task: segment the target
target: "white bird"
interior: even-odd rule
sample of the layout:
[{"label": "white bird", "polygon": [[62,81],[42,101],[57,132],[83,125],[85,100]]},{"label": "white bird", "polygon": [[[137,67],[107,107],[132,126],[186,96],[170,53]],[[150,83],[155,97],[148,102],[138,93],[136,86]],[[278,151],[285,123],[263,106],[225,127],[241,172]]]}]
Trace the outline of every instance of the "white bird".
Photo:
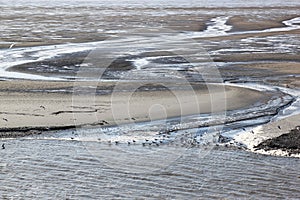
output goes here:
[{"label": "white bird", "polygon": [[9,48],[10,49],[16,44],[14,43],[12,43]]}]

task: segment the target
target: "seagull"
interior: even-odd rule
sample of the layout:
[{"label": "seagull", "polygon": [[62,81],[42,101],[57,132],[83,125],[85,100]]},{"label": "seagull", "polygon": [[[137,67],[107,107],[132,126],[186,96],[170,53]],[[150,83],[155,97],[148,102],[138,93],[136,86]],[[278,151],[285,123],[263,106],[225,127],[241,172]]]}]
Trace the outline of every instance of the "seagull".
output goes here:
[{"label": "seagull", "polygon": [[8,120],[5,118],[2,119],[7,122]]},{"label": "seagull", "polygon": [[45,110],[45,107],[41,105],[40,108],[41,108]]},{"label": "seagull", "polygon": [[5,144],[3,143],[2,145],[2,149],[5,149]]},{"label": "seagull", "polygon": [[12,43],[9,48],[10,49],[16,44],[14,43]]}]

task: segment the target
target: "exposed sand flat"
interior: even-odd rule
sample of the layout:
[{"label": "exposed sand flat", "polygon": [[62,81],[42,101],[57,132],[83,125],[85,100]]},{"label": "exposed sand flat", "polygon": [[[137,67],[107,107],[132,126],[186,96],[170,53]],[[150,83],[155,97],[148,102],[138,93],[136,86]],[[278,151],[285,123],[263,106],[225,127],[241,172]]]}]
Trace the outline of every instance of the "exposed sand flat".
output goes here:
[{"label": "exposed sand flat", "polygon": [[236,65],[236,67],[243,68],[253,68],[254,70],[257,69],[263,69],[271,71],[275,73],[294,74],[300,74],[300,63],[298,62],[279,62],[277,63],[264,63],[246,64],[240,64]]},{"label": "exposed sand flat", "polygon": [[[186,91],[182,90],[174,91],[157,91],[137,92],[130,94],[125,92],[121,93],[113,93],[113,95],[102,95],[94,96],[84,95],[80,96],[69,94],[58,93],[4,92],[0,92],[0,117],[0,125],[2,129],[21,129],[25,127],[62,127],[78,125],[112,125],[126,123],[130,123],[136,121],[145,121],[202,113],[216,112],[243,108],[268,98],[268,97],[261,93],[253,90],[233,87],[227,87],[224,93],[224,87],[219,86],[215,86],[209,92],[205,89],[199,89],[192,91]],[[38,84],[36,81],[31,84]]]},{"label": "exposed sand flat", "polygon": [[227,22],[227,24],[231,25],[234,27],[230,30],[234,32],[237,31],[243,31],[262,30],[274,28],[278,28],[285,27],[283,23],[281,22],[288,20],[298,17],[298,15],[289,15],[283,16],[285,15],[269,18],[264,18],[256,16],[251,16],[249,19],[249,16],[241,15],[237,15],[239,16],[234,16],[230,18]]},{"label": "exposed sand flat", "polygon": [[[144,14],[155,11],[151,8],[133,8],[135,7],[126,8],[120,7],[118,12],[124,12],[124,15],[112,15],[108,14],[104,17],[102,12],[104,8],[94,7],[86,7],[78,6],[71,9],[67,8],[60,8],[65,12],[63,23],[60,15],[52,15],[47,8],[23,7],[7,8],[2,10],[0,17],[3,26],[0,44],[0,48],[9,48],[12,43],[15,43],[14,48],[46,45],[55,44],[101,41],[113,35],[118,34],[118,31],[122,32],[141,27],[137,22],[151,22],[151,27],[160,27],[175,31],[188,31],[199,32],[205,30],[210,20],[221,15],[230,16],[227,24],[233,26],[231,32],[240,31],[265,30],[265,29],[282,27],[286,26],[281,22],[298,16],[299,6],[287,7],[279,7],[275,5],[274,6],[261,8],[262,7],[238,7],[232,8],[224,7],[216,8],[194,7],[187,8],[175,7],[163,8],[158,15]],[[212,40],[223,40],[232,37],[236,39],[240,37],[275,35],[281,34],[279,31],[275,33],[263,33],[235,35],[220,37],[208,38]],[[27,15],[25,19],[17,15],[12,15],[15,11],[20,12],[35,13],[35,15]],[[126,26],[116,26],[114,22],[118,22],[126,24]],[[295,31],[283,31],[282,34],[294,32]],[[43,28],[49,26],[49,22],[51,26],[50,30]],[[86,13],[94,13],[87,18]],[[66,31],[60,27],[68,27]],[[72,28],[76,23],[77,29]],[[135,13],[135,15],[127,14],[131,12]],[[24,34],[24,27],[27,31]],[[81,15],[77,13],[85,13]]]},{"label": "exposed sand flat", "polygon": [[286,35],[288,36],[290,34],[299,34],[300,32],[300,30],[298,29],[296,30],[283,31],[265,32],[255,32],[251,33],[247,32],[243,33],[233,33],[229,35],[220,36],[216,37],[195,38],[193,39],[200,41],[201,41],[204,39],[206,39],[211,41],[215,41],[232,40],[236,40],[245,39],[251,37],[264,37],[282,35]]},{"label": "exposed sand flat", "polygon": [[[267,78],[265,78],[265,82],[278,86],[294,89],[300,88],[300,77],[298,76],[300,73],[300,62],[284,62],[286,61],[266,63],[257,61],[257,63],[237,64],[233,64],[221,69],[224,74],[228,74],[238,76],[246,76],[251,77],[255,76],[257,77],[262,76],[266,77],[266,71],[270,76]],[[280,76],[280,80],[278,77],[276,76]],[[261,72],[264,70],[265,72]]]},{"label": "exposed sand flat", "polygon": [[246,53],[242,54],[236,53],[238,54],[233,54],[229,56],[227,55],[221,55],[214,58],[214,61],[219,62],[242,62],[257,61],[255,62],[262,61],[283,61],[296,62],[300,62],[300,60],[299,55],[293,54],[295,55],[290,54],[274,53]]}]

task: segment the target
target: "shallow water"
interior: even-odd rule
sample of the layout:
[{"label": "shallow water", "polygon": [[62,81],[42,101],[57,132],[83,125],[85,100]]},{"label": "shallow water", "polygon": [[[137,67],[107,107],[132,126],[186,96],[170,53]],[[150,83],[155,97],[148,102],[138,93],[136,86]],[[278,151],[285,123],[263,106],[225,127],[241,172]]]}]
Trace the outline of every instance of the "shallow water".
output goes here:
[{"label": "shallow water", "polygon": [[[299,199],[300,176],[299,167],[299,159],[276,157],[257,155],[243,151],[219,148],[209,150],[204,157],[199,156],[199,148],[184,149],[182,156],[172,163],[156,171],[151,171],[149,166],[143,167],[144,173],[128,172],[122,169],[122,163],[118,166],[108,166],[98,157],[94,157],[81,142],[71,141],[43,140],[26,140],[18,139],[5,142],[7,147],[5,151],[1,149],[1,168],[0,172],[1,186],[1,198],[17,199],[21,198],[66,199],[107,198],[122,199],[143,198],[188,199],[219,198],[258,199]],[[108,148],[113,153],[120,150],[119,146],[113,145]],[[146,147],[136,146],[135,151],[141,151]],[[123,150],[130,147],[124,145]],[[144,157],[140,159],[149,159]]]},{"label": "shallow water", "polygon": [[[270,94],[273,98],[266,102],[258,102],[252,107],[236,111],[229,111],[213,117],[205,115],[127,125],[123,127],[117,127],[70,130],[25,137],[26,138],[0,140],[7,147],[0,151],[0,198],[5,199],[105,199],[159,198],[166,199],[209,199],[213,198],[246,199],[300,199],[300,182],[299,159],[265,156],[244,151],[242,146],[234,144],[229,147],[217,146],[219,134],[231,137],[240,132],[242,127],[251,128],[255,125],[291,115],[299,112],[299,89],[289,89],[267,84],[266,79],[283,80],[287,75],[271,75],[266,71],[262,71],[230,81],[236,75],[230,71],[226,74],[221,74],[218,69],[235,64],[243,64],[252,62],[213,62],[212,58],[223,56],[256,52],[273,54],[280,53],[296,56],[299,52],[299,34],[283,34],[264,37],[260,36],[250,36],[242,39],[217,41],[203,39],[195,41],[196,37],[214,37],[279,31],[273,29],[243,32],[231,32],[231,26],[225,24],[229,17],[241,14],[245,15],[270,16],[285,15],[287,11],[279,8],[258,10],[186,9],[182,8],[202,7],[274,7],[289,6],[289,15],[298,15],[299,1],[255,1],[247,2],[238,0],[209,2],[200,0],[194,1],[136,1],[132,0],[120,1],[48,1],[1,1],[1,44],[8,47],[0,50],[0,78],[6,80],[21,79],[74,81],[74,72],[78,81],[85,80],[91,81],[99,78],[99,74],[78,74],[77,67],[65,65],[59,66],[53,62],[58,58],[97,49],[108,58],[107,62],[119,58],[131,62],[132,68],[128,71],[110,71],[102,78],[117,82],[139,80],[179,80],[221,83],[226,79],[225,85],[230,85],[255,89]],[[181,16],[185,19],[207,21],[206,30],[177,30],[166,25],[165,21],[176,19]],[[48,64],[38,68],[33,65],[22,72],[16,71],[6,71],[9,67],[48,59]],[[38,45],[33,47],[7,48],[14,42],[40,42],[51,41],[46,45]],[[278,29],[285,31],[299,28],[299,17],[284,22],[287,26]],[[177,54],[145,56],[143,53],[171,50]],[[97,39],[84,41],[80,35],[90,35]],[[51,90],[47,92],[72,92],[73,88],[60,90]],[[87,67],[91,63],[86,60],[79,67]],[[276,60],[256,61],[262,63],[276,62]],[[100,37],[111,37],[104,41]],[[207,20],[198,16],[208,16]]]}]

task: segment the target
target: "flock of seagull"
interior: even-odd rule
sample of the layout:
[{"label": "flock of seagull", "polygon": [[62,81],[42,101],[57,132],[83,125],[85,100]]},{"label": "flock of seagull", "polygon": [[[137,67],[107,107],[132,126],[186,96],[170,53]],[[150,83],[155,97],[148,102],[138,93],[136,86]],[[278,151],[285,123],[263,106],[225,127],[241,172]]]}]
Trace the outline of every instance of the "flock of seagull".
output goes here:
[{"label": "flock of seagull", "polygon": [[[170,140],[172,134],[168,133],[164,133],[164,134],[159,133],[159,137],[152,140],[146,139],[142,140],[142,142],[138,141],[134,139],[131,140],[126,142],[121,143],[123,142],[116,140],[114,141],[110,140],[106,141],[108,145],[112,145],[113,144],[117,145],[122,144],[133,145],[140,144],[143,146],[158,146],[166,144],[170,145],[171,144],[179,145],[184,146],[194,147],[201,144],[201,145],[206,146],[204,145],[209,145],[209,143],[201,143],[197,137],[199,136],[195,136],[191,139],[190,140],[184,137],[184,136],[180,138],[180,139],[177,143],[176,140]],[[215,145],[218,146],[222,143],[226,144],[223,146],[227,147],[229,143],[229,145],[234,145],[236,142],[228,138],[223,136],[220,134],[218,134],[218,137]],[[2,149],[5,149],[5,143],[2,144]],[[237,144],[237,146],[242,147],[245,145],[239,144]],[[278,125],[277,128],[281,130],[281,126]],[[75,138],[71,136],[71,140],[75,140]],[[98,138],[98,142],[102,142],[100,138]],[[242,128],[243,131],[246,131],[246,128]],[[251,133],[254,134],[254,130],[251,130]],[[300,127],[297,127],[297,130],[300,130]],[[2,118],[6,121],[8,119]]]},{"label": "flock of seagull", "polygon": [[[134,139],[122,142],[123,141],[115,140],[116,141],[110,140],[101,140],[101,138],[98,138],[98,142],[106,143],[109,145],[116,145],[127,144],[128,146],[133,145],[141,144],[143,146],[152,146],[169,145],[173,145],[187,147],[195,147],[200,145],[205,146],[213,144],[209,141],[201,141],[201,136],[197,135],[196,135],[192,137],[188,137],[185,135],[180,137],[180,138],[173,136],[170,135],[172,134],[168,132],[158,133],[158,137],[151,140],[150,139],[136,140]],[[222,136],[220,132],[219,132],[216,137],[216,138],[213,142],[215,146],[219,146],[223,144],[223,146],[227,147],[232,146],[236,146],[239,148],[246,148],[246,146],[245,145],[235,141],[234,139],[228,137]],[[250,130],[250,133],[255,134],[253,130]],[[277,128],[281,130],[281,126],[278,125]],[[71,136],[71,140],[75,140],[75,138]],[[243,131],[248,131],[244,128],[242,128]],[[204,135],[207,134],[205,131]]]}]

